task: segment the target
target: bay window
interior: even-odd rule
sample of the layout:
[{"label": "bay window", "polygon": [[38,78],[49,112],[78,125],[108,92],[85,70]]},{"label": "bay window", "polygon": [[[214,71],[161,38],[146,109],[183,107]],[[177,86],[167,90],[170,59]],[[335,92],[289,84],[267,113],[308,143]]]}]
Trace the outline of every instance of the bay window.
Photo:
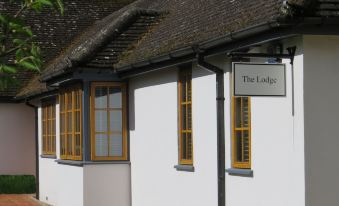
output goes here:
[{"label": "bay window", "polygon": [[127,125],[126,113],[126,87],[125,83],[107,82],[94,82],[91,86],[91,156],[92,160],[127,160],[127,133],[126,129]]},{"label": "bay window", "polygon": [[61,159],[72,160],[82,160],[82,90],[80,85],[65,89],[62,89],[59,96],[60,110],[60,153]]}]

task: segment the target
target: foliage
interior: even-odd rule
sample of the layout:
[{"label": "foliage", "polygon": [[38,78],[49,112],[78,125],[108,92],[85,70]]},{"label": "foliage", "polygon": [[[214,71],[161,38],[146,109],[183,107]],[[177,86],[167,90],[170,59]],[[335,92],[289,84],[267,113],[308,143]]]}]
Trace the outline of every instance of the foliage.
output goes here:
[{"label": "foliage", "polygon": [[19,82],[12,76],[21,69],[32,71],[39,72],[42,65],[42,60],[39,46],[34,41],[35,35],[34,35],[30,26],[26,25],[23,14],[27,11],[40,12],[46,8],[53,8],[58,10],[62,15],[64,11],[62,0],[9,0],[9,4],[17,4],[18,8],[17,13],[9,14],[0,13],[0,89],[5,89],[10,85]]},{"label": "foliage", "polygon": [[35,177],[31,175],[0,175],[0,194],[32,194],[36,192]]}]

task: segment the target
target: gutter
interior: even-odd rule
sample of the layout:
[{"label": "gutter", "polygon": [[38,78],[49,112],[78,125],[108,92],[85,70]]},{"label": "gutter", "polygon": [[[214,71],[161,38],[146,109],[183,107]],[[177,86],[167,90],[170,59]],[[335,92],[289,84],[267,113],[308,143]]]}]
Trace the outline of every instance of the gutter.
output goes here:
[{"label": "gutter", "polygon": [[225,160],[226,162],[225,155],[225,125],[224,104],[225,100],[224,91],[224,71],[220,68],[209,63],[204,60],[204,57],[198,54],[198,66],[210,71],[214,72],[216,75],[216,94],[217,116],[217,171],[218,193],[218,206],[226,206],[225,177]]},{"label": "gutter", "polygon": [[29,100],[26,99],[25,102],[26,105],[34,109],[35,111],[35,151],[36,169],[36,199],[39,200],[39,190],[40,192],[39,185],[40,185],[39,182],[39,146],[38,141],[39,137],[38,126],[38,107],[30,103]]},{"label": "gutter", "polygon": [[[124,66],[115,69],[115,72],[123,79],[146,73],[156,70],[175,65],[176,64],[171,63],[172,61],[177,62],[180,60],[187,62],[195,60],[196,58],[197,51],[203,51],[205,54],[205,56],[215,55],[216,52],[212,53],[208,51],[217,47],[220,47],[220,45],[225,45],[265,32],[278,28],[287,27],[295,24],[287,23],[283,24],[276,20],[270,21],[240,30],[236,32],[232,32],[222,37],[221,37],[206,41],[196,45],[182,48],[174,51],[169,52],[163,55],[154,57],[137,63]],[[151,67],[155,67],[157,69],[152,69]],[[158,68],[160,64],[161,68]]]}]

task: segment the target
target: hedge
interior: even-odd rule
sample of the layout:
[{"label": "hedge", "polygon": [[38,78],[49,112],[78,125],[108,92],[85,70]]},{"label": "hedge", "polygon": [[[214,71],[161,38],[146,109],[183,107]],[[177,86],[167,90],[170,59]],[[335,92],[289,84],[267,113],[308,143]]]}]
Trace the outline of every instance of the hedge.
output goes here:
[{"label": "hedge", "polygon": [[32,194],[36,192],[35,177],[32,175],[0,175],[0,194]]}]

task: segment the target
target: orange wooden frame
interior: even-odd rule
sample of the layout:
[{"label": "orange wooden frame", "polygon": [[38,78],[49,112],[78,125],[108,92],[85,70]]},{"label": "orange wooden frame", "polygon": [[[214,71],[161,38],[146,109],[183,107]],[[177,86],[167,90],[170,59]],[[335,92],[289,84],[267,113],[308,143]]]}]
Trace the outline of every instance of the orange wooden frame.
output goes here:
[{"label": "orange wooden frame", "polygon": [[[121,82],[94,82],[91,84],[90,105],[91,111],[90,115],[91,123],[91,160],[97,160],[102,161],[127,160],[128,149],[127,132],[127,110],[126,95],[127,93],[126,88],[126,84]],[[122,95],[122,108],[118,110],[122,110],[122,140],[123,138],[122,147],[122,156],[96,156],[95,145],[95,135],[98,134],[95,130],[95,111],[98,110],[97,108],[95,108],[95,88],[98,87],[117,88],[121,89]],[[111,134],[110,127],[110,111],[117,109],[109,108],[109,99],[107,96],[107,108],[104,109],[98,109],[102,110],[107,111],[107,135]],[[108,147],[110,145],[108,142]],[[109,142],[109,137],[108,140]]]},{"label": "orange wooden frame", "polygon": [[55,102],[51,101],[47,101],[42,103],[42,154],[45,155],[55,155],[56,153],[56,125]]},{"label": "orange wooden frame", "polygon": [[[233,97],[232,104],[232,167],[235,168],[246,169],[250,169],[251,167],[251,101],[250,97]],[[248,98],[248,125],[247,127],[243,127],[243,114],[239,115],[241,116],[241,127],[237,127],[236,124],[236,102],[237,98],[241,98],[241,108],[240,110],[242,114],[243,112],[243,98]],[[242,153],[242,157],[243,157],[245,152],[244,147],[244,132],[247,131],[248,133],[248,161],[238,161],[237,158],[237,154],[240,152]],[[237,132],[241,132],[242,136],[242,150],[243,151],[238,151],[236,146],[237,136],[236,137]]]},{"label": "orange wooden frame", "polygon": [[[70,88],[63,89],[59,95],[60,111],[60,155],[61,159],[72,160],[82,160],[82,93],[82,89],[80,85],[77,85]],[[76,131],[75,125],[78,125],[78,131]],[[68,122],[69,118],[71,118],[71,123]],[[71,141],[68,140],[70,136]],[[78,113],[78,118],[76,118],[77,116]]]},{"label": "orange wooden frame", "polygon": [[[186,165],[193,165],[193,141],[192,126],[193,122],[192,118],[192,68],[186,69],[179,69],[178,86],[178,104],[179,126],[179,164]],[[186,112],[185,116],[186,122],[185,121],[186,129],[183,129],[184,118],[182,108],[184,104],[186,107]],[[191,134],[190,142],[186,135],[185,143],[186,147],[184,148],[183,141],[183,134]],[[186,99],[183,99],[183,92],[185,92]],[[189,93],[190,94],[191,100],[188,99]],[[187,113],[190,108],[191,114]],[[192,120],[189,123],[188,119]],[[184,155],[184,150],[187,152]],[[183,87],[186,89],[183,91]]]}]

